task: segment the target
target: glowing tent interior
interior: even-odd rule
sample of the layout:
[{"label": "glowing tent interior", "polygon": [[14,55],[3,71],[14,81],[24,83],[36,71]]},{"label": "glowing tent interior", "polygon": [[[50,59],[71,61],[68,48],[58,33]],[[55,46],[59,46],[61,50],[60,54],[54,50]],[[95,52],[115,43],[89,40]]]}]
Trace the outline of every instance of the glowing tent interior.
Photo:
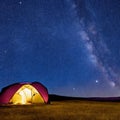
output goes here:
[{"label": "glowing tent interior", "polygon": [[36,82],[32,82],[34,83],[17,83],[9,86],[5,88],[4,87],[0,95],[0,104],[32,104],[36,103],[34,104],[39,103],[48,103],[48,92],[47,88],[40,83]]}]

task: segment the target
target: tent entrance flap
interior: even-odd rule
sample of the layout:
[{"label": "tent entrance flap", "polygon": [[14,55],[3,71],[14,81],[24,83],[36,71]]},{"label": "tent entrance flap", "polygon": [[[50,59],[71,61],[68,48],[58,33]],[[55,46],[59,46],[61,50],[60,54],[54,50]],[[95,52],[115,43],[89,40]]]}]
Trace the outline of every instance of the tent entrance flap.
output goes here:
[{"label": "tent entrance flap", "polygon": [[32,86],[28,84],[29,85],[24,85],[19,89],[18,90],[13,96],[10,100],[10,103],[15,104],[25,104],[40,103],[44,103],[44,101],[42,97],[38,91]]}]

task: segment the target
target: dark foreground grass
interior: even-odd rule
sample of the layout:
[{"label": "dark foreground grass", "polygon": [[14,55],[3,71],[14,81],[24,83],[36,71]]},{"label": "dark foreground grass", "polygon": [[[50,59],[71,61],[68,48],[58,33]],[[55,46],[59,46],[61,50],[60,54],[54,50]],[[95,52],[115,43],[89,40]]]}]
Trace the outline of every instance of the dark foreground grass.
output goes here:
[{"label": "dark foreground grass", "polygon": [[51,102],[51,104],[43,105],[24,105],[12,106],[14,105],[8,106],[0,106],[0,120],[120,120],[120,103],[118,102],[100,102],[86,101],[82,101],[78,100],[74,101],[70,100],[71,101],[65,101]]}]

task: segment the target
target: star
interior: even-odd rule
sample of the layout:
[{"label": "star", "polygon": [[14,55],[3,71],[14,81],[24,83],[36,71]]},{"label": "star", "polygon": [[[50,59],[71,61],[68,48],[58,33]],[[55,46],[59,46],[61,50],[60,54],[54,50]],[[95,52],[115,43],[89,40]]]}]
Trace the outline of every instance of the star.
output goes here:
[{"label": "star", "polygon": [[116,85],[114,81],[110,81],[109,84],[112,86],[110,87],[115,87]]},{"label": "star", "polygon": [[100,81],[96,80],[95,82],[98,83]]},{"label": "star", "polygon": [[75,88],[73,88],[73,91],[75,91]]},{"label": "star", "polygon": [[22,5],[22,1],[19,1],[19,4]]},{"label": "star", "polygon": [[5,55],[7,52],[7,50],[4,50]]}]

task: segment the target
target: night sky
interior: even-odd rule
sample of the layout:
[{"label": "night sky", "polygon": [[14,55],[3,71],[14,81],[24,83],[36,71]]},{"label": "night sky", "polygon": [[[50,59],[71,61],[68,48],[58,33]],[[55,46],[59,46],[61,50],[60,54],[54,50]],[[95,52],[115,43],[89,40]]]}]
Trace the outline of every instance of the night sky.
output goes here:
[{"label": "night sky", "polygon": [[43,83],[47,87],[50,94],[54,94],[70,96],[88,97],[99,96],[97,97],[106,96],[120,96],[120,0],[0,0],[0,89],[10,84],[18,82],[30,82],[37,81]]}]

